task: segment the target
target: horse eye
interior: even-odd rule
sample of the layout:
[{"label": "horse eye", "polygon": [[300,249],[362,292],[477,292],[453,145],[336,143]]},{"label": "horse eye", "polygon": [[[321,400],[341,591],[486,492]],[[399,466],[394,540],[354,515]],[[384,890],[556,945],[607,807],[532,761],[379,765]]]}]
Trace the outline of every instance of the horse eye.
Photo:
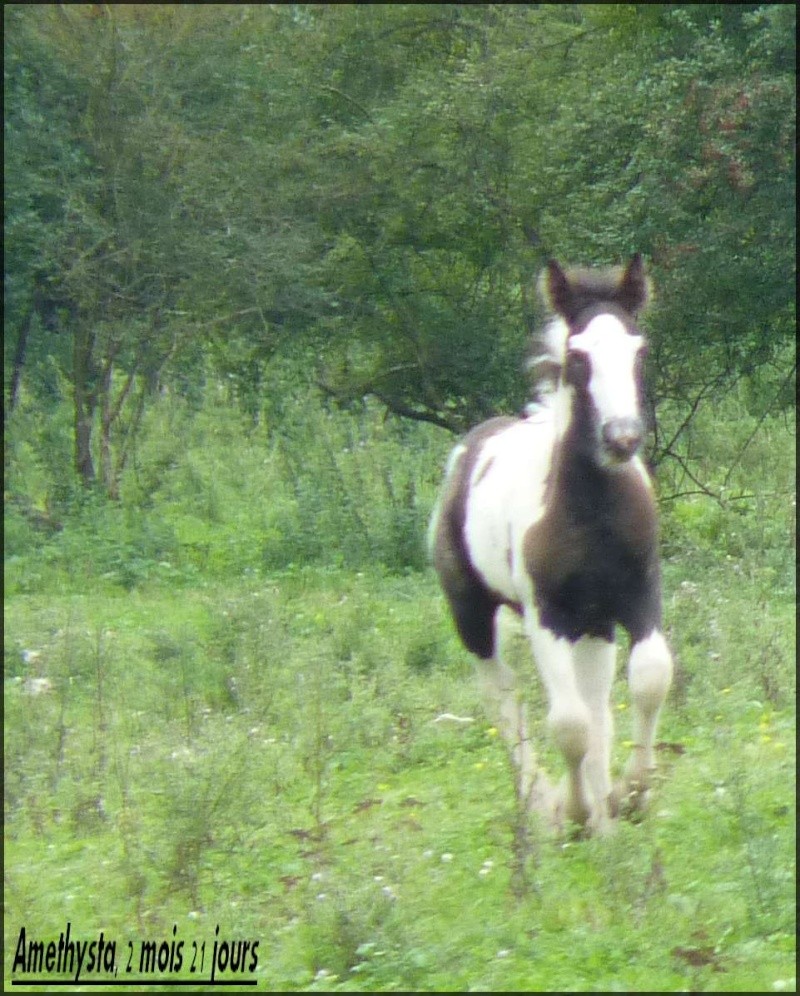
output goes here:
[{"label": "horse eye", "polygon": [[568,351],[566,358],[564,377],[567,384],[577,387],[584,387],[588,384],[590,373],[589,357],[584,353],[577,351]]}]

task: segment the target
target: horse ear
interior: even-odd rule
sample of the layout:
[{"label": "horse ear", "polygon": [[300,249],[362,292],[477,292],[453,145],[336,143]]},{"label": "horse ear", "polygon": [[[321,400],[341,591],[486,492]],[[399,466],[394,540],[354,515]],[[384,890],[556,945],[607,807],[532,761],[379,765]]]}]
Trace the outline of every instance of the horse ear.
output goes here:
[{"label": "horse ear", "polygon": [[629,262],[619,283],[616,298],[620,305],[630,314],[635,315],[645,308],[649,301],[651,288],[649,279],[646,274],[642,257],[640,253],[636,253]]},{"label": "horse ear", "polygon": [[556,260],[550,258],[546,265],[546,269],[542,276],[542,289],[544,298],[552,310],[566,318],[570,317],[574,302],[574,295],[568,277]]}]

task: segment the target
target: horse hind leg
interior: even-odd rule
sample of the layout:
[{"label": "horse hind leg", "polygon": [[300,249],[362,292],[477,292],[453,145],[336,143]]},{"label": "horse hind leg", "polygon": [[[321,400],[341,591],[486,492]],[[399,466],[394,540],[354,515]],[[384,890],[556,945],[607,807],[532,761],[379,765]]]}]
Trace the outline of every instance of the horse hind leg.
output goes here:
[{"label": "horse hind leg", "polygon": [[494,617],[494,654],[481,662],[479,676],[486,712],[501,734],[507,745],[514,769],[517,797],[525,810],[546,813],[553,809],[552,789],[543,771],[538,768],[528,729],[526,707],[520,696],[515,672],[508,662],[515,632],[519,627],[512,610],[500,605]]},{"label": "horse hind leg", "polygon": [[655,765],[655,741],[657,724],[660,711],[670,686],[672,675],[672,658],[663,635],[655,629],[650,635],[634,644],[631,650],[629,665],[629,682],[633,712],[633,753],[624,777],[615,787],[612,798],[612,805],[615,811],[641,809],[646,805]]}]

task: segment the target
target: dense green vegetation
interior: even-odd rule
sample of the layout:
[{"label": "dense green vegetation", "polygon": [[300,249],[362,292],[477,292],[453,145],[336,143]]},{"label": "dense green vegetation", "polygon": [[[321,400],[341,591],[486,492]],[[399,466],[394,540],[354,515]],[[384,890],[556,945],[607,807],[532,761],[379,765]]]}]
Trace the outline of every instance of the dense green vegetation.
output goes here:
[{"label": "dense green vegetation", "polygon": [[572,262],[617,262],[638,249],[650,260],[660,295],[651,320],[653,403],[675,409],[676,425],[655,434],[653,458],[690,461],[684,427],[700,405],[757,376],[749,410],[772,413],[793,404],[795,5],[131,5],[5,6],[6,398],[12,414],[32,390],[39,405],[65,394],[72,400],[72,459],[78,479],[116,496],[144,412],[164,388],[196,400],[209,381],[222,377],[255,420],[290,389],[272,381],[276,361],[293,363],[343,402],[373,395],[393,412],[460,430],[527,397],[519,359],[538,311],[532,283],[548,255]]},{"label": "dense green vegetation", "polygon": [[[69,921],[78,940],[115,939],[123,978],[131,941],[184,939],[186,979],[192,941],[257,940],[259,989],[793,991],[795,946],[794,5],[393,5],[7,5],[5,9],[5,259],[4,980],[9,983],[19,935],[56,942]],[[662,507],[667,624],[678,667],[660,733],[662,771],[651,812],[604,840],[561,842],[520,824],[503,747],[482,714],[469,660],[456,639],[425,557],[424,533],[454,430],[519,406],[528,395],[521,361],[539,317],[533,286],[543,260],[615,262],[637,248],[647,255],[658,295],[649,323],[654,430],[651,449]],[[627,688],[616,686],[617,768],[626,760]],[[541,714],[540,689],[531,674],[531,710]]]}]

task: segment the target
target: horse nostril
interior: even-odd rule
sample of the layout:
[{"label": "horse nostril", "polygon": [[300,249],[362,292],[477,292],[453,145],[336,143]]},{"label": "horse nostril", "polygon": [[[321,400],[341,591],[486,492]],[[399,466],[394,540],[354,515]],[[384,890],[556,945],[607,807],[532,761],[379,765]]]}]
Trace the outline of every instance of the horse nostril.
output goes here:
[{"label": "horse nostril", "polygon": [[610,453],[618,460],[627,460],[633,457],[640,447],[643,436],[643,427],[640,419],[632,418],[624,418],[615,420],[605,424],[603,428],[603,442]]}]

